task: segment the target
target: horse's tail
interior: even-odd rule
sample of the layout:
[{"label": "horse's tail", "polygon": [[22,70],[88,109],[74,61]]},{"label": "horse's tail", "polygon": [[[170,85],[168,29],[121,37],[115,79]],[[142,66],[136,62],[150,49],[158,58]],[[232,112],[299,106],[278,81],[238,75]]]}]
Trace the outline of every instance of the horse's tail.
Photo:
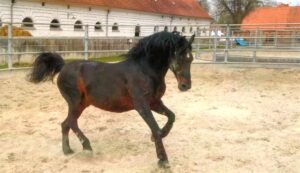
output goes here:
[{"label": "horse's tail", "polygon": [[60,72],[60,71],[63,67],[65,63],[62,57],[56,53],[41,53],[36,59],[33,64],[33,68],[29,75],[28,74],[29,80],[30,82],[37,83],[43,82],[49,80],[53,80],[54,76],[58,73]]}]

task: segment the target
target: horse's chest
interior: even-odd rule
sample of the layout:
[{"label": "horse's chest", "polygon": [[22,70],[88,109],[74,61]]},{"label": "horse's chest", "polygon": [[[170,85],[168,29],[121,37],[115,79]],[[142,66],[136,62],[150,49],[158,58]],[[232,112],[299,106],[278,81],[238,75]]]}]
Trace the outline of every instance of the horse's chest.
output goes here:
[{"label": "horse's chest", "polygon": [[162,84],[158,86],[155,91],[154,98],[159,99],[163,96],[166,90],[166,88],[165,84]]}]

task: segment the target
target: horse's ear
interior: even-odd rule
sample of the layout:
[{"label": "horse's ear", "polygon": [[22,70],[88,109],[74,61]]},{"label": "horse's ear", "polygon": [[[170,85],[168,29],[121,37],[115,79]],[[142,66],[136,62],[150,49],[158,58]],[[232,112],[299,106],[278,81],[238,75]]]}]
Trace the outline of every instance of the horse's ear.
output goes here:
[{"label": "horse's ear", "polygon": [[195,34],[193,34],[190,39],[189,42],[191,44],[192,44],[195,38]]}]

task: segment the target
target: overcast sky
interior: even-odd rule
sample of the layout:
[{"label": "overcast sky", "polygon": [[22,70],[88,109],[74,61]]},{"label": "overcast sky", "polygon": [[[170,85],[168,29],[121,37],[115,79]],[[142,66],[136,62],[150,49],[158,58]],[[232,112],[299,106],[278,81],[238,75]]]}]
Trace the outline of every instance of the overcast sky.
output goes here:
[{"label": "overcast sky", "polygon": [[285,3],[291,5],[300,5],[300,0],[277,0],[277,2],[280,2]]},{"label": "overcast sky", "polygon": [[[279,3],[284,3],[288,4],[292,6],[299,5],[300,7],[300,0],[275,0]],[[208,0],[210,1],[212,0]]]}]

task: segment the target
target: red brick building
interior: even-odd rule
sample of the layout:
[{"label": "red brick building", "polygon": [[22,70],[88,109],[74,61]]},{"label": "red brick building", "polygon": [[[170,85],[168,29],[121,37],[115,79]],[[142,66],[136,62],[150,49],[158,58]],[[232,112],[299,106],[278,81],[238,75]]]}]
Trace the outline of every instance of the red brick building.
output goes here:
[{"label": "red brick building", "polygon": [[276,7],[264,7],[258,8],[251,12],[243,19],[241,28],[240,29],[244,36],[249,36],[258,35],[262,44],[271,45],[293,45],[300,44],[300,6],[290,6],[286,4],[282,4]]},{"label": "red brick building", "polygon": [[[258,27],[262,30],[284,30],[297,27],[296,29],[300,30],[300,25],[292,25],[296,23],[300,24],[300,6],[290,6],[286,4],[282,4],[276,7],[264,7],[258,8],[245,17],[243,20],[241,29],[246,30],[252,29],[256,29]],[[256,24],[259,24],[259,26],[252,26]]]}]

